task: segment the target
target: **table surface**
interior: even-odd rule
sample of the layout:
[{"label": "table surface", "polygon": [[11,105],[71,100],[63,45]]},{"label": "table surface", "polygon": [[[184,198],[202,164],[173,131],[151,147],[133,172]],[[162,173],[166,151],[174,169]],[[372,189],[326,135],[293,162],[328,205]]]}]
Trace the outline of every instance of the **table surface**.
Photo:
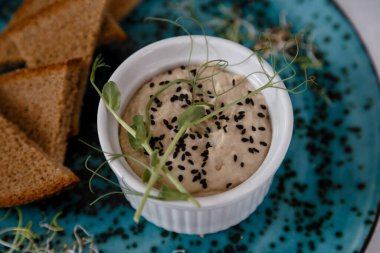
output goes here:
[{"label": "table surface", "polygon": [[[378,12],[380,9],[380,1],[376,0],[365,0],[361,1],[353,0],[334,0],[340,6],[342,10],[347,16],[351,21],[356,28],[364,43],[368,51],[376,70],[378,78],[380,75],[380,48],[377,43],[380,39],[380,26],[374,24],[379,24],[380,18]],[[371,239],[370,243],[367,248],[366,253],[376,253],[380,252],[380,220],[379,220],[374,234]]]}]

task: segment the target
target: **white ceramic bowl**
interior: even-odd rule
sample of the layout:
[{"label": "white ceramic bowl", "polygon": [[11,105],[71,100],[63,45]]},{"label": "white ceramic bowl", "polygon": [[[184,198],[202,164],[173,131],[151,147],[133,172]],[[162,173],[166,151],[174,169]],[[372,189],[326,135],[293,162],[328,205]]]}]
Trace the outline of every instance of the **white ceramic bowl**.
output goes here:
[{"label": "white ceramic bowl", "polygon": [[[262,92],[266,99],[271,117],[272,131],[272,140],[268,154],[260,167],[253,175],[240,185],[223,193],[210,196],[197,198],[201,206],[199,209],[190,203],[182,201],[162,201],[149,199],[146,204],[142,213],[143,217],[156,225],[175,232],[190,234],[202,234],[211,233],[226,229],[240,222],[249,216],[263,200],[268,191],[274,175],[281,163],[287,151],[291,138],[293,126],[293,114],[291,102],[287,92],[279,89],[267,89]],[[189,36],[181,36],[159,41],[142,48],[124,61],[111,76],[110,80],[116,82],[120,89],[122,102],[119,116],[123,113],[125,107],[130,99],[140,86],[153,76],[171,68],[187,64],[189,56],[191,41]],[[252,51],[234,42],[214,37],[207,37],[209,53],[208,60],[219,59],[227,60],[231,64],[241,62],[246,59],[243,63],[229,67],[230,71],[244,75],[263,70],[256,56],[249,57]],[[122,153],[119,141],[119,126],[101,101],[98,110],[98,131],[101,147],[105,151],[115,153]],[[110,162],[110,166],[121,184],[126,184],[133,189],[140,192],[144,192],[145,186],[129,166],[124,158]],[[205,36],[192,36],[193,46],[191,57],[191,63],[199,63],[207,61]],[[264,74],[254,74],[248,78],[256,88],[266,84],[268,80]],[[139,204],[141,197],[125,195],[135,209]],[[273,73],[269,64],[264,63],[264,67],[268,73]],[[274,81],[280,81],[279,85],[284,87],[278,76]],[[155,189],[153,193],[158,193]]]}]

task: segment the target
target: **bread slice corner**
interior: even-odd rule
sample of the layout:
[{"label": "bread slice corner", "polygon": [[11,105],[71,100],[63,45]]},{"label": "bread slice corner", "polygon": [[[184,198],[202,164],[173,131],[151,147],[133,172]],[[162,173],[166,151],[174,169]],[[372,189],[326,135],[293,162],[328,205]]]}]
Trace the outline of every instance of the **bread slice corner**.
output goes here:
[{"label": "bread slice corner", "polygon": [[77,183],[79,179],[72,171],[52,160],[15,125],[8,121],[0,114],[0,151],[2,155],[0,157],[0,207],[9,207],[26,204],[54,194],[63,190]]},{"label": "bread slice corner", "polygon": [[81,74],[83,70],[83,62],[79,59],[75,59],[67,62],[43,67],[22,69],[0,76],[0,102],[1,100],[0,112],[9,120],[20,127],[25,132],[29,138],[39,145],[45,152],[59,162],[63,163],[65,155],[68,135],[71,131],[71,125],[74,115],[74,109],[76,102],[78,90],[78,85],[81,79]]}]

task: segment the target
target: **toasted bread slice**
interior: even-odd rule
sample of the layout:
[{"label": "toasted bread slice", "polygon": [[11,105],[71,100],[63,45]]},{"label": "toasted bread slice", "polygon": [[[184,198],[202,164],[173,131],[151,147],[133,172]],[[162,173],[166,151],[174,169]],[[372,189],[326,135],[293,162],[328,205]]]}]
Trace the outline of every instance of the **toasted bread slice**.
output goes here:
[{"label": "toasted bread slice", "polygon": [[[64,0],[24,0],[23,2],[13,15],[5,30],[10,29],[18,23],[37,14],[41,11],[47,7],[51,6],[61,1],[66,1]],[[107,15],[102,24],[101,31],[99,35],[99,39],[98,43],[101,45],[114,41],[121,41],[126,39],[126,34],[115,19],[111,15]]]},{"label": "toasted bread slice", "polygon": [[106,8],[107,0],[67,0],[63,1],[57,1],[57,3],[50,5],[38,12],[38,15],[33,15],[13,25],[5,32],[16,45],[21,55],[26,60],[27,66],[31,67],[44,66],[65,61],[76,58],[82,58],[90,61],[95,47],[100,30],[104,12]]},{"label": "toasted bread slice", "polygon": [[24,64],[24,61],[17,48],[15,44],[5,36],[1,34],[0,37],[0,66],[3,67],[13,67],[18,66]]},{"label": "toasted bread slice", "polygon": [[0,207],[9,207],[28,203],[56,193],[70,186],[79,181],[78,177],[71,171],[63,166],[56,163],[52,160],[35,144],[26,137],[26,135],[13,124],[0,115],[0,151],[2,155],[0,157]]},{"label": "toasted bread slice", "polygon": [[[31,67],[44,66],[51,64],[62,62],[75,58],[81,58],[88,67],[90,65],[92,57],[96,44],[107,3],[107,0],[65,0],[49,6],[38,12],[38,15],[33,16],[18,23],[6,31],[6,34],[13,40],[22,56],[26,61],[27,66]],[[80,112],[84,93],[88,78],[89,69],[87,67],[82,73],[81,82],[75,107],[75,112],[72,125],[74,133],[79,131]]]},{"label": "toasted bread slice", "polygon": [[112,16],[118,21],[119,21],[125,18],[140,2],[140,0],[110,0],[110,4],[109,11]]},{"label": "toasted bread slice", "polygon": [[9,120],[18,125],[20,129],[24,131],[28,137],[41,147],[44,151],[58,162],[63,163],[65,155],[67,143],[67,138],[70,130],[78,89],[78,85],[82,68],[81,60],[73,60],[66,63],[31,69],[25,69],[17,70],[8,74],[0,76],[0,112]]}]

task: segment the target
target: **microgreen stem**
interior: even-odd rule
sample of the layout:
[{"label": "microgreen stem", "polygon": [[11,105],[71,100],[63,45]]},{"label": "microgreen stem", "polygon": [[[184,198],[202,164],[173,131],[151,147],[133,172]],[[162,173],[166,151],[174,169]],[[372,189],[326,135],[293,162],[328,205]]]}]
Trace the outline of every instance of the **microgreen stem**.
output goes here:
[{"label": "microgreen stem", "polygon": [[133,218],[136,223],[138,223],[143,209],[153,187],[157,180],[159,176],[159,175],[158,171],[154,171],[151,175],[150,177],[143,196],[138,207],[138,208],[135,213]]}]

